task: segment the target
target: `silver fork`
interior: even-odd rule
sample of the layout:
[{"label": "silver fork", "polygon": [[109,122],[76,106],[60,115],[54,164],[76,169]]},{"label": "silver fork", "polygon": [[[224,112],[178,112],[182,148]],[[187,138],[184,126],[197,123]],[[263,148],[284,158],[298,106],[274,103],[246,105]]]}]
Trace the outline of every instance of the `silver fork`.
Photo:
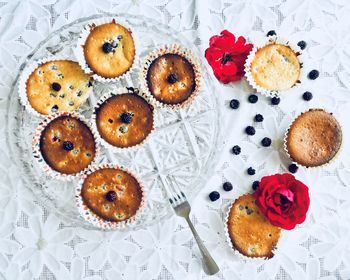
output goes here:
[{"label": "silver fork", "polygon": [[167,180],[171,184],[165,184],[167,193],[168,193],[169,201],[175,212],[179,216],[185,218],[189,226],[196,241],[203,258],[204,271],[209,275],[213,275],[217,273],[220,269],[212,257],[203,243],[192,223],[189,216],[191,209],[191,207],[187,200],[186,196],[172,178],[172,180]]}]

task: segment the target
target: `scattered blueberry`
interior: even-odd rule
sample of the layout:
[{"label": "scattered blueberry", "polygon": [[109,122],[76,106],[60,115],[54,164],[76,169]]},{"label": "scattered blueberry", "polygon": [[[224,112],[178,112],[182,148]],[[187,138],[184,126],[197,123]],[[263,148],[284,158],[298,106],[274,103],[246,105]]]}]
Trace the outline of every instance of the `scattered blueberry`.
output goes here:
[{"label": "scattered blueberry", "polygon": [[254,135],[255,134],[255,130],[254,127],[250,126],[247,126],[245,130],[245,132],[249,135]]},{"label": "scattered blueberry", "polygon": [[303,93],[303,99],[306,101],[310,101],[313,97],[312,93],[308,91],[307,91]]},{"label": "scattered blueberry", "polygon": [[248,101],[253,104],[257,102],[258,100],[258,96],[254,94],[250,95],[249,94]]},{"label": "scattered blueberry", "polygon": [[105,196],[106,200],[110,201],[111,202],[115,201],[117,197],[117,195],[115,191],[109,191]]},{"label": "scattered blueberry", "polygon": [[276,35],[276,34],[275,30],[271,30],[267,32],[269,33],[266,34],[267,37]]},{"label": "scattered blueberry", "polygon": [[263,115],[259,114],[256,114],[254,118],[255,122],[262,122],[264,119]]},{"label": "scattered blueberry", "polygon": [[220,198],[220,194],[216,191],[214,191],[210,193],[209,196],[209,197],[211,201],[215,201],[219,199]]},{"label": "scattered blueberry", "polygon": [[258,189],[257,188],[259,187],[259,181],[254,181],[252,185],[252,188],[254,191]]},{"label": "scattered blueberry", "polygon": [[232,99],[230,102],[230,107],[233,109],[238,109],[240,104],[239,100],[235,99]]},{"label": "scattered blueberry", "polygon": [[290,164],[288,168],[289,172],[294,174],[295,173],[297,172],[298,168],[299,167],[295,164],[294,163]]},{"label": "scattered blueberry", "polygon": [[226,191],[231,191],[233,188],[232,184],[229,182],[225,182],[223,185],[223,189]]},{"label": "scattered blueberry", "polygon": [[72,142],[68,141],[64,141],[63,144],[63,149],[67,151],[69,151],[73,150],[74,146]]},{"label": "scattered blueberry", "polygon": [[178,77],[176,73],[170,73],[172,74],[168,75],[167,79],[168,83],[173,84],[178,81]]},{"label": "scattered blueberry", "polygon": [[51,88],[56,91],[59,91],[61,89],[61,85],[58,83],[54,82],[53,84],[52,82]]},{"label": "scattered blueberry", "polygon": [[232,147],[232,153],[236,155],[239,155],[241,153],[241,149],[240,146],[236,145]]},{"label": "scattered blueberry", "polygon": [[319,76],[319,71],[317,70],[311,70],[308,75],[308,78],[312,80],[314,80],[318,78]]},{"label": "scattered blueberry", "polygon": [[132,119],[132,114],[128,112],[125,112],[121,114],[120,118],[123,123],[131,123]]},{"label": "scattered blueberry", "polygon": [[112,52],[113,50],[113,45],[112,47],[111,43],[107,42],[103,44],[102,48],[103,52],[108,53]]},{"label": "scattered blueberry", "polygon": [[276,97],[272,97],[274,98],[271,98],[271,104],[274,105],[278,105],[280,102],[280,98]]},{"label": "scattered blueberry", "polygon": [[250,175],[254,175],[255,173],[255,169],[251,167],[250,166],[247,170],[247,173]]},{"label": "scattered blueberry", "polygon": [[306,42],[302,40],[303,41],[300,41],[296,44],[301,48],[299,49],[304,50],[306,47],[307,43]]},{"label": "scattered blueberry", "polygon": [[267,147],[269,147],[270,146],[272,142],[270,138],[266,137],[264,137],[261,141],[262,146]]}]

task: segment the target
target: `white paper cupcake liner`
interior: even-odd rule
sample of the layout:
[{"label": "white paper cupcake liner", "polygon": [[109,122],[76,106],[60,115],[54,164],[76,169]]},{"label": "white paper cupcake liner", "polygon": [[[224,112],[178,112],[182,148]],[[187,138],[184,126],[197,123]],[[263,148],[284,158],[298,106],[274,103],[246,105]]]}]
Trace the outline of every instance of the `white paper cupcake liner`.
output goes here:
[{"label": "white paper cupcake liner", "polygon": [[334,114],[323,108],[312,108],[302,112],[295,117],[288,127],[284,135],[283,143],[284,151],[291,161],[297,165],[300,166],[310,169],[324,168],[334,164],[337,160],[338,161],[342,153],[344,142],[344,138],[343,127],[339,120],[340,118],[335,117],[339,124],[342,132],[342,141],[338,151],[337,152],[331,160],[321,165],[317,166],[307,166],[299,163],[295,161],[289,153],[287,145],[287,140],[289,131],[292,125],[298,117],[307,112],[313,110],[322,110],[334,116]]},{"label": "white paper cupcake liner", "polygon": [[[26,111],[33,115],[38,117],[43,118],[47,117],[49,115],[42,114],[35,110],[30,103],[28,99],[27,92],[27,88],[26,83],[30,75],[40,66],[46,63],[51,61],[66,60],[74,61],[75,60],[64,55],[54,55],[56,56],[51,56],[43,58],[32,63],[28,65],[24,68],[20,77],[19,76],[18,90],[20,101],[21,104],[25,107]],[[80,108],[76,108],[72,112],[77,110]],[[92,88],[90,95],[93,91],[93,89]],[[86,100],[82,104],[86,102]]]},{"label": "white paper cupcake liner", "polygon": [[[177,44],[168,44],[159,47],[151,52],[144,58],[142,60],[140,68],[140,86],[146,97],[155,107],[159,107],[167,109],[172,109],[174,110],[187,107],[193,102],[195,98],[201,90],[201,69],[200,62],[199,58],[195,55],[193,51],[181,45]],[[147,75],[149,68],[154,60],[159,57],[163,55],[168,53],[175,54],[179,55],[185,58],[192,64],[195,76],[195,82],[196,86],[195,89],[189,97],[189,98],[182,102],[177,104],[168,104],[157,100],[151,92],[148,86]]]},{"label": "white paper cupcake liner", "polygon": [[[40,167],[44,173],[46,175],[55,179],[66,181],[71,181],[74,179],[78,178],[88,170],[91,165],[95,163],[100,153],[100,150],[97,139],[98,139],[97,135],[94,131],[89,123],[84,117],[79,114],[75,112],[60,112],[62,113],[57,113],[49,115],[39,124],[34,133],[32,140],[32,149],[33,155],[37,163]],[[79,120],[83,122],[89,128],[93,135],[95,143],[95,157],[87,167],[83,170],[77,173],[73,174],[69,174],[61,173],[51,168],[51,167],[45,160],[42,155],[40,147],[40,143],[41,135],[44,130],[50,122],[57,118],[62,116],[70,116]]]},{"label": "white paper cupcake liner", "polygon": [[[91,117],[91,125],[94,132],[97,136],[97,140],[99,144],[112,151],[117,152],[122,152],[137,149],[146,143],[155,130],[156,125],[156,121],[155,110],[154,106],[139,92],[130,90],[131,88],[121,87],[103,95],[99,100],[93,110],[93,113]],[[99,107],[107,100],[112,97],[118,95],[125,94],[130,93],[136,94],[142,98],[148,103],[152,110],[152,115],[153,119],[152,128],[150,132],[143,141],[136,145],[128,147],[120,147],[114,146],[105,140],[100,134],[97,125],[97,117],[96,113],[97,113]]]},{"label": "white paper cupcake liner", "polygon": [[[102,164],[89,167],[89,171],[82,175],[77,186],[75,190],[75,199],[77,208],[80,214],[86,221],[99,228],[109,230],[121,230],[133,225],[136,221],[140,219],[146,208],[146,191],[143,182],[135,175],[136,174],[125,167],[110,163],[104,163]],[[99,216],[92,211],[85,203],[81,194],[82,187],[84,182],[88,175],[96,171],[105,168],[109,168],[118,169],[122,170],[132,176],[136,179],[141,189],[142,193],[142,197],[140,205],[135,215],[131,217],[126,220],[117,222],[112,221],[108,221]]]},{"label": "white paper cupcake liner", "polygon": [[[234,255],[239,256],[241,259],[249,261],[256,260],[268,260],[268,258],[264,257],[249,257],[243,254],[238,250],[237,250],[233,244],[229,234],[228,225],[230,211],[232,207],[236,200],[246,194],[243,194],[235,199],[229,206],[225,216],[224,224],[224,228],[226,240]],[[283,231],[281,228],[280,235],[280,236],[275,248],[271,252],[275,255],[278,251],[278,243],[281,239],[282,231]]]},{"label": "white paper cupcake liner", "polygon": [[[305,73],[303,65],[304,61],[303,52],[298,45],[291,42],[286,39],[273,35],[274,36],[269,36],[267,41],[263,44],[253,47],[246,60],[245,65],[245,76],[249,84],[258,92],[268,97],[280,97],[280,95],[288,92],[293,89],[293,90],[305,81],[306,77],[306,73]],[[291,48],[297,55],[300,65],[300,71],[299,80],[289,89],[285,91],[268,90],[256,84],[254,79],[251,74],[251,64],[258,50],[266,46],[272,44],[276,44],[274,43],[287,46]]]},{"label": "white paper cupcake liner", "polygon": [[[138,49],[137,36],[135,36],[135,32],[128,24],[121,20],[117,18],[113,17],[103,17],[105,18],[100,18],[92,20],[87,24],[86,24],[81,33],[77,41],[77,44],[73,51],[80,65],[86,74],[93,74],[92,78],[98,81],[104,83],[116,82],[124,78],[131,72],[136,68],[138,53]],[[121,75],[117,77],[111,78],[107,78],[100,75],[94,72],[89,66],[86,61],[84,53],[84,46],[87,39],[92,29],[97,26],[108,23],[112,23],[110,22],[114,21],[119,24],[126,28],[131,34],[134,42],[135,49],[135,53],[134,60],[132,64],[128,70]]]}]

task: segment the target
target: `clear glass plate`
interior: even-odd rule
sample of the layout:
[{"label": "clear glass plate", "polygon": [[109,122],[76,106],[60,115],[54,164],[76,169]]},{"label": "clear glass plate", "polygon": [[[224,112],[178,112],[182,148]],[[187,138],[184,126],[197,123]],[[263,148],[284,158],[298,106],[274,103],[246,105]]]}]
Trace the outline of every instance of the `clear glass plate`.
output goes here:
[{"label": "clear glass plate", "polygon": [[[156,114],[157,124],[156,131],[145,144],[137,150],[115,153],[102,147],[102,154],[97,162],[111,162],[123,165],[136,172],[144,182],[148,192],[147,201],[147,208],[142,217],[132,228],[138,228],[153,224],[171,215],[173,212],[169,204],[164,186],[169,181],[169,176],[178,183],[191,201],[205,184],[212,172],[223,144],[222,132],[219,123],[221,115],[220,106],[211,77],[206,66],[202,62],[202,80],[203,88],[196,100],[188,109],[175,111],[157,110]],[[75,205],[74,196],[74,188],[77,181],[63,183],[46,176],[37,165],[32,155],[32,149],[31,145],[33,132],[41,119],[30,114],[20,105],[16,82],[13,86],[10,96],[8,111],[7,134],[12,157],[20,168],[22,177],[26,185],[35,195],[38,201],[52,211],[65,217],[72,226],[80,226],[92,229],[96,229],[80,217]],[[75,59],[72,50],[84,25],[91,20],[106,16],[113,16],[132,27],[137,38],[140,59],[160,44],[179,43],[191,48],[202,59],[202,55],[198,52],[197,47],[184,38],[180,33],[165,25],[148,18],[124,14],[120,15],[103,14],[77,20],[63,27],[49,35],[27,58],[21,67],[18,76],[21,74],[23,68],[37,60],[51,55],[62,54],[68,58]],[[138,87],[138,73],[137,68],[119,83],[107,84],[97,83],[94,87],[94,92],[87,102],[79,111],[88,118],[92,115],[92,108],[101,95],[117,87],[124,86]]]}]

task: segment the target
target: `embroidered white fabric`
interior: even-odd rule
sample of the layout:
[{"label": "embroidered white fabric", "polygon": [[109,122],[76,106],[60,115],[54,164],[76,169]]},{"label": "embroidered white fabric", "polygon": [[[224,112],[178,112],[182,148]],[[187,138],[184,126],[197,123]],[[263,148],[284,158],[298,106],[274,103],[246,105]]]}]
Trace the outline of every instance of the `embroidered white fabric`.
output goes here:
[{"label": "embroidered white fabric", "polygon": [[[261,42],[268,30],[275,30],[278,34],[295,42],[302,40],[307,41],[305,70],[320,69],[320,77],[313,81],[309,80],[293,91],[282,97],[279,106],[272,106],[267,98],[260,96],[257,105],[246,102],[251,89],[243,82],[225,85],[215,82],[218,93],[224,102],[222,124],[227,132],[224,136],[225,147],[214,175],[195,199],[192,206],[192,218],[204,242],[222,270],[211,279],[350,279],[350,152],[348,148],[350,80],[350,51],[349,20],[350,2],[345,0],[243,0],[121,0],[117,1],[95,0],[13,0],[0,2],[0,119],[1,123],[0,170],[0,279],[121,279],[207,279],[201,267],[199,251],[185,222],[174,215],[161,224],[130,232],[105,232],[84,229],[72,226],[60,216],[37,201],[33,194],[24,187],[19,170],[10,157],[6,140],[7,107],[10,93],[22,61],[33,48],[53,31],[79,18],[103,12],[141,14],[167,24],[179,31],[204,52],[210,37],[226,28],[235,34],[245,36],[253,43]],[[228,204],[238,196],[251,190],[251,183],[263,176],[286,171],[290,162],[283,153],[283,135],[291,120],[302,111],[315,107],[321,107],[334,112],[343,126],[344,140],[342,154],[335,163],[320,169],[299,169],[295,176],[310,187],[311,206],[305,223],[293,230],[284,232],[274,258],[266,261],[245,261],[232,254],[225,240],[223,221]],[[257,132],[252,138],[245,135],[244,128],[253,123]],[[209,202],[208,195],[213,190],[219,191],[222,197],[214,202]],[[241,104],[238,110],[231,110],[228,103],[232,98],[239,99]],[[271,137],[272,147],[265,148],[259,143],[263,137]],[[306,103],[302,98],[303,91],[312,91],[314,99]],[[242,153],[236,157],[229,151],[234,144],[242,147]],[[221,184],[229,180],[233,185],[233,190],[225,193]],[[261,124],[254,123],[253,118],[258,112],[265,117]],[[258,170],[254,176],[247,175],[246,170],[251,166]]]}]

